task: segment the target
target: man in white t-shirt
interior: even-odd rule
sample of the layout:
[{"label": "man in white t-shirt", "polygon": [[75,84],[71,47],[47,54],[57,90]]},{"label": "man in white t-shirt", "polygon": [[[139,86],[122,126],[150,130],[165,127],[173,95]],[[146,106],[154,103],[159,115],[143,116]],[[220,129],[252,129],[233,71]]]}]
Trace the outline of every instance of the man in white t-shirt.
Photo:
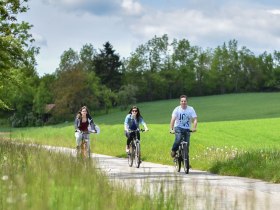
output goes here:
[{"label": "man in white t-shirt", "polygon": [[181,137],[184,135],[185,139],[188,143],[188,147],[190,144],[190,131],[195,132],[197,128],[197,116],[195,111],[193,107],[187,105],[187,96],[185,95],[181,95],[180,98],[180,106],[178,106],[173,110],[171,119],[170,124],[170,133],[175,133],[175,138],[174,143],[171,150],[171,156],[174,157],[179,147]]}]

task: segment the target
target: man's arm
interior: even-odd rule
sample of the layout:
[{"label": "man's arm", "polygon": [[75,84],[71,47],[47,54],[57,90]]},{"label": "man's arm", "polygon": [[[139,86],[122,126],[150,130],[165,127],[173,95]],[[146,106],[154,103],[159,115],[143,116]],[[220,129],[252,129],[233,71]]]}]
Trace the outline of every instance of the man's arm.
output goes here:
[{"label": "man's arm", "polygon": [[171,117],[170,126],[170,132],[173,133],[174,133],[174,126],[176,118],[177,117],[173,116]]},{"label": "man's arm", "polygon": [[193,126],[192,131],[195,132],[197,128],[197,121],[198,123],[197,118],[196,116],[193,120]]}]

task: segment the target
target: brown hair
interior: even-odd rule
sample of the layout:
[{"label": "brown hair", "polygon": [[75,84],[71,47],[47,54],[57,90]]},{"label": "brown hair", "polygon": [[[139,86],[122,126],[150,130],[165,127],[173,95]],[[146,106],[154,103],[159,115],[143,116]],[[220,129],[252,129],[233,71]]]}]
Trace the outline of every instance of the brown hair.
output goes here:
[{"label": "brown hair", "polygon": [[186,98],[186,101],[188,99],[186,95],[182,95],[181,94],[180,99],[182,98]]},{"label": "brown hair", "polygon": [[89,118],[89,111],[87,107],[85,106],[84,106],[80,108],[76,116],[76,118],[77,118],[81,119],[82,114],[81,113],[83,109],[86,109],[87,113],[87,118]]}]

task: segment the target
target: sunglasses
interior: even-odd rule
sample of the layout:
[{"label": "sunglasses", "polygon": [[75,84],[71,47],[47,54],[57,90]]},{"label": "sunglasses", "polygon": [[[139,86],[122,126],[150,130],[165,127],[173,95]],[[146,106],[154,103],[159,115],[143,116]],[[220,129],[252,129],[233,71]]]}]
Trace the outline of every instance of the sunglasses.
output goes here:
[{"label": "sunglasses", "polygon": [[138,110],[132,110],[132,112],[138,112]]}]

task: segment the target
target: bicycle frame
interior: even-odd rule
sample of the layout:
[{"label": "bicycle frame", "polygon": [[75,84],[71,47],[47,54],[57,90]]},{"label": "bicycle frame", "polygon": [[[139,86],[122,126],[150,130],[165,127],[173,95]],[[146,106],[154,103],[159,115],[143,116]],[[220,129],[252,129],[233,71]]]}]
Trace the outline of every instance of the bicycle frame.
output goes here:
[{"label": "bicycle frame", "polygon": [[144,130],[140,129],[142,130],[136,129],[138,130],[132,130],[128,132],[133,133],[135,133],[131,142],[130,143],[129,148],[128,159],[128,163],[131,168],[133,164],[134,161],[136,167],[139,168],[141,163],[141,156],[140,141],[137,137],[137,132],[143,132]]},{"label": "bicycle frame", "polygon": [[[183,134],[180,140],[179,148],[176,152],[174,159],[175,169],[176,167],[177,172],[180,172],[181,166],[181,164],[183,164],[185,173],[188,174],[189,172],[189,167],[190,169],[189,162],[189,151],[188,142],[186,142],[184,138],[185,138]],[[187,132],[192,132],[191,130],[187,130]]]},{"label": "bicycle frame", "polygon": [[88,136],[88,139],[85,138],[85,135],[89,135],[90,133],[91,132],[80,132],[82,133],[82,137],[81,144],[79,149],[77,149],[77,157],[79,156],[83,158],[90,158],[91,154],[89,140],[90,142],[90,136]]},{"label": "bicycle frame", "polygon": [[[81,143],[80,147],[77,147],[77,157],[80,156],[84,158],[90,158],[91,156],[90,139],[90,134],[100,134],[100,127],[97,125],[95,125],[95,130],[90,130],[83,132],[84,131],[79,131],[82,136]],[[88,135],[88,140],[84,137],[87,137],[84,135]]]}]

